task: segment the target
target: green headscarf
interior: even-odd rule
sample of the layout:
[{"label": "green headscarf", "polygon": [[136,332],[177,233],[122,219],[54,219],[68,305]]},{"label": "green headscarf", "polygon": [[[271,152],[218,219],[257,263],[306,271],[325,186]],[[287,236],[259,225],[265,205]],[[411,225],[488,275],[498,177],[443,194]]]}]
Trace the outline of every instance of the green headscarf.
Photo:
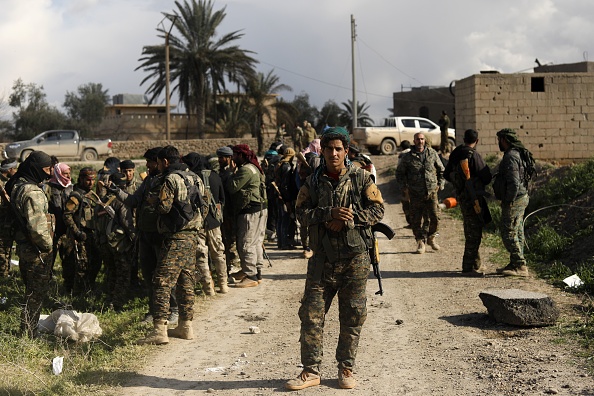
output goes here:
[{"label": "green headscarf", "polygon": [[512,146],[512,148],[522,149],[526,149],[522,142],[518,139],[517,135],[515,130],[510,128],[505,128],[497,132],[497,136],[501,138],[505,138],[508,143]]},{"label": "green headscarf", "polygon": [[330,127],[332,128],[327,128],[322,132],[321,137],[322,139],[326,138],[330,138],[336,136],[337,138],[342,137],[346,138],[347,147],[350,142],[350,135],[348,131],[343,127]]}]

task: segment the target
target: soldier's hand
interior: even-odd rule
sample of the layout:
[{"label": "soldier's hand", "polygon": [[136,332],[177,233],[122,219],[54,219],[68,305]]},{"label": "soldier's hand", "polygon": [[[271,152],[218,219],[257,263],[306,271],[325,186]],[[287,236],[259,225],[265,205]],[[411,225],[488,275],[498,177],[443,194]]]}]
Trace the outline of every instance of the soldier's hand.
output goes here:
[{"label": "soldier's hand", "polygon": [[110,182],[106,185],[106,189],[111,193],[117,193],[119,189],[114,183]]},{"label": "soldier's hand", "polygon": [[339,232],[340,231],[345,227],[346,223],[345,221],[336,219],[332,219],[334,220],[325,223],[326,227],[331,230],[335,232]]},{"label": "soldier's hand", "polygon": [[353,213],[351,209],[351,208],[340,207],[336,207],[331,209],[331,215],[334,220],[341,220],[345,222],[349,221],[354,219]]},{"label": "soldier's hand", "polygon": [[83,231],[78,231],[75,237],[76,237],[76,240],[80,242],[86,241],[87,237],[86,233]]}]

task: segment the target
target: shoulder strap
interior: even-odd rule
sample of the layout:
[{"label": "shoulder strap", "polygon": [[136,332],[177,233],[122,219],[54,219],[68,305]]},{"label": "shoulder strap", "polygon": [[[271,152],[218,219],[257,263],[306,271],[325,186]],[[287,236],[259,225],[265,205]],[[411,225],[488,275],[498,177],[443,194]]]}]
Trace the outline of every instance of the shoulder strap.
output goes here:
[{"label": "shoulder strap", "polygon": [[202,178],[205,188],[210,190],[209,179],[211,172],[211,170],[208,170],[206,169],[201,171],[202,175]]}]

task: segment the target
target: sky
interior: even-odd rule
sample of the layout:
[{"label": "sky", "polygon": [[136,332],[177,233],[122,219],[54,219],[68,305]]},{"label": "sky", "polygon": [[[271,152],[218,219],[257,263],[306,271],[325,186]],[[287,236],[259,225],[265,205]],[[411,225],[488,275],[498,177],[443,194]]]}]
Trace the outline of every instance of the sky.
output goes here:
[{"label": "sky", "polygon": [[[239,30],[244,35],[237,43],[241,48],[255,52],[258,72],[268,73],[271,69],[292,91],[280,92],[284,100],[291,101],[297,95],[308,93],[311,104],[321,108],[326,101],[333,100],[339,104],[352,98],[351,14],[356,23],[355,57],[357,100],[370,106],[366,112],[377,122],[390,115],[393,93],[419,86],[444,86],[484,70],[495,70],[505,73],[531,72],[537,57],[542,64],[576,63],[594,58],[594,1],[588,0],[381,0],[215,0],[214,9],[226,8],[226,15],[217,36]],[[74,92],[85,83],[101,83],[110,96],[122,93],[144,94],[149,84],[140,85],[146,74],[138,68],[143,46],[161,43],[156,30],[165,13],[170,13],[177,7],[172,0],[3,0],[0,15],[0,98],[0,115],[11,114],[6,102],[16,79],[43,86],[48,102],[60,108],[67,92]],[[177,104],[179,99],[174,95],[170,103]]]}]

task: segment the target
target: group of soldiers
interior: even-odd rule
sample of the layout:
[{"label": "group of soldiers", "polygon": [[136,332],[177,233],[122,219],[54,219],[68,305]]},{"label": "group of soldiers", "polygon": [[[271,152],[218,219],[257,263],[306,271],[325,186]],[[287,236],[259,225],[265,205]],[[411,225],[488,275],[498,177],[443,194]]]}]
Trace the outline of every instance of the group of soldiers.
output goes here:
[{"label": "group of soldiers", "polygon": [[[0,241],[0,276],[8,276],[13,243],[16,242],[20,273],[26,289],[21,320],[21,331],[35,338],[43,300],[47,298],[56,258],[61,257],[64,295],[73,295],[73,305],[88,295],[105,294],[105,305],[116,311],[122,310],[129,298],[130,285],[137,284],[140,270],[149,298],[149,309],[143,321],[153,322],[153,331],[139,343],[165,344],[169,335],[191,340],[195,281],[200,282],[204,295],[215,295],[214,276],[220,293],[227,293],[229,283],[238,288],[257,286],[262,280],[261,271],[264,261],[263,244],[267,214],[264,174],[253,151],[246,145],[220,147],[214,156],[206,157],[193,152],[183,156],[172,146],[150,148],[144,155],[147,171],[137,177],[134,161],[108,158],[99,172],[90,167],[81,168],[75,182],[69,166],[41,151],[35,151],[19,165],[16,160],[4,160],[0,166],[0,189],[2,193]],[[99,286],[96,282],[102,267],[105,273],[105,283]],[[167,332],[167,324],[178,325]]]}]

